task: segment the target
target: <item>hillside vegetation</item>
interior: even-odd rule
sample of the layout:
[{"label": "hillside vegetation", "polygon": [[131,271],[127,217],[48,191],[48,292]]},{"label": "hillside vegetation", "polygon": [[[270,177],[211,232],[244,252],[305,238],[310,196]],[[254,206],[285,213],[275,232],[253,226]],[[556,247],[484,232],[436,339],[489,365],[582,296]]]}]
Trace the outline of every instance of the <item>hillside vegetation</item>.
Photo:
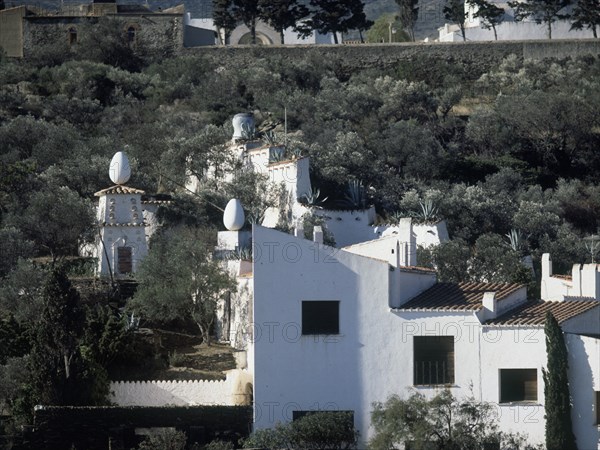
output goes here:
[{"label": "hillside vegetation", "polygon": [[[166,227],[222,227],[222,209],[231,197],[240,198],[249,215],[259,216],[274,198],[265,198],[266,176],[238,171],[233,183],[206,183],[196,196],[184,191],[186,168],[199,174],[212,165],[229,170],[223,146],[232,136],[231,119],[235,113],[253,111],[261,127],[273,128],[272,140],[282,142],[284,110],[287,114],[289,149],[296,155],[310,155],[312,184],[333,208],[345,197],[349,182],[363,186],[367,203],[375,204],[380,222],[392,222],[408,214],[420,220],[446,219],[452,241],[432,250],[420,251],[420,264],[438,267],[441,280],[532,281],[532,274],[519,263],[528,254],[537,264],[542,253],[551,251],[556,271],[566,271],[574,262],[590,262],[595,255],[596,241],[584,239],[598,231],[600,212],[600,115],[600,62],[597,57],[532,62],[509,56],[484,73],[470,73],[460,64],[416,58],[377,69],[365,66],[349,72],[341,59],[308,52],[304,58],[293,59],[279,53],[257,55],[217,51],[153,61],[125,46],[94,45],[81,41],[76,52],[48,51],[28,61],[0,59],[0,286],[1,327],[0,386],[4,407],[29,421],[34,402],[68,402],[60,393],[78,393],[77,401],[86,404],[105,403],[111,366],[132,354],[128,323],[104,307],[83,308],[59,265],[77,255],[78,245],[95,234],[93,193],[109,186],[108,164],[114,152],[125,149],[134,167],[130,185],[147,191],[173,194],[174,205],[160,213]],[[56,291],[77,306],[73,311],[57,311]],[[62,335],[50,333],[73,321],[81,325]],[[89,266],[71,265],[69,275],[89,273]],[[54,361],[54,372],[47,372],[48,361]]]}]

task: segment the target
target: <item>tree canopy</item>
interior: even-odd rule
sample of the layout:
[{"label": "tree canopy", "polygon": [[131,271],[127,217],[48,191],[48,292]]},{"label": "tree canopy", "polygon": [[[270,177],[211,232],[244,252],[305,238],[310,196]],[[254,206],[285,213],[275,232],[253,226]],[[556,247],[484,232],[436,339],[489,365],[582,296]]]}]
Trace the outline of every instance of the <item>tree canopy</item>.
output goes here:
[{"label": "tree canopy", "polygon": [[530,18],[537,23],[546,25],[548,39],[552,39],[552,24],[558,20],[566,19],[570,16],[563,11],[565,7],[571,3],[571,0],[527,0],[523,1],[509,1],[508,5],[514,9],[515,16],[515,20],[520,21]]},{"label": "tree canopy", "polygon": [[136,277],[140,285],[134,297],[128,306],[133,311],[142,315],[145,319],[160,323],[176,320],[185,321],[191,320],[195,323],[205,342],[210,344],[213,323],[216,317],[217,301],[229,292],[235,292],[236,288],[235,280],[211,257],[211,251],[214,246],[214,230],[198,229],[186,227],[166,231],[154,240],[148,254],[141,263]]}]

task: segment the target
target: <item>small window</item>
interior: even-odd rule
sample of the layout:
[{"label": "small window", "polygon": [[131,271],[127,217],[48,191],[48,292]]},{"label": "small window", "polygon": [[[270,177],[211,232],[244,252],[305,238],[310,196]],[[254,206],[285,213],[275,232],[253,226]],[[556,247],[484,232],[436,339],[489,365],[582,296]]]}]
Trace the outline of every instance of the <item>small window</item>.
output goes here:
[{"label": "small window", "polygon": [[414,336],[414,385],[445,385],[454,383],[454,336]]},{"label": "small window", "polygon": [[76,28],[72,27],[68,29],[68,41],[69,45],[73,45],[77,43],[77,32]]},{"label": "small window", "polygon": [[302,335],[333,334],[339,334],[339,301],[302,301]]},{"label": "small window", "polygon": [[500,369],[500,403],[521,402],[533,402],[537,401],[537,369]]},{"label": "small window", "polygon": [[132,273],[132,247],[117,247],[118,267],[118,272],[122,274]]},{"label": "small window", "polygon": [[131,26],[127,28],[127,40],[129,44],[134,44],[136,39],[136,28],[133,26]]},{"label": "small window", "polygon": [[599,425],[600,425],[600,391],[595,391],[595,404],[596,420],[596,424]]}]

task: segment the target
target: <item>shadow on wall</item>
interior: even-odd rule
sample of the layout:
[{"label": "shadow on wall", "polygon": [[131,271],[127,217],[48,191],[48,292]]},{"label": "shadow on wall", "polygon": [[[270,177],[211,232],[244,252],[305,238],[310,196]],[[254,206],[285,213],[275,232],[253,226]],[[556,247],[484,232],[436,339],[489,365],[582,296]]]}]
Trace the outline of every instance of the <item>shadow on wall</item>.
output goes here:
[{"label": "shadow on wall", "polygon": [[[571,415],[573,424],[573,430],[577,440],[577,446],[581,449],[591,449],[600,448],[600,430],[598,426],[600,415],[597,409],[600,407],[597,400],[598,396],[597,391],[600,391],[600,379],[595,379],[590,362],[598,364],[600,360],[600,340],[579,335],[566,333],[565,338],[568,349],[569,361],[569,380],[573,406]],[[600,373],[596,373],[596,378],[600,375]],[[595,371],[600,372],[600,368]]]}]

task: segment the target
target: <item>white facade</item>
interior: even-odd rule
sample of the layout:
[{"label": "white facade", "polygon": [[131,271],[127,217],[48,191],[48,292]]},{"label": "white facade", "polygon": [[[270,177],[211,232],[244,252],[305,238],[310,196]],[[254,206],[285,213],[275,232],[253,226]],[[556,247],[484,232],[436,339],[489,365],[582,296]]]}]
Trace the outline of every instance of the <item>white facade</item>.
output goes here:
[{"label": "white facade", "polygon": [[128,277],[137,271],[138,264],[146,256],[148,251],[146,229],[141,198],[143,191],[123,186],[115,186],[96,193],[99,198],[99,202],[97,210],[97,219],[100,226],[99,236],[93,249],[93,256],[98,259],[97,273],[101,276],[111,275],[116,278]]},{"label": "white facade", "polygon": [[[224,39],[223,32],[217,40],[218,31],[212,18],[192,18],[190,12],[184,14],[184,24],[185,28],[184,37],[184,47],[190,47],[220,44]],[[309,36],[301,37],[292,28],[284,29],[284,37],[285,45],[299,45],[330,44],[334,44],[334,38],[332,33],[322,34],[314,30]],[[280,33],[261,20],[256,23],[256,43],[260,45],[275,45],[280,44],[281,40]],[[246,45],[251,44],[251,35],[250,30],[245,24],[239,24],[231,33],[227,43],[231,45]],[[342,35],[338,32],[338,42],[342,43]]]},{"label": "white facade", "polygon": [[[294,411],[315,410],[349,410],[354,412],[355,427],[361,432],[361,449],[371,436],[370,417],[373,401],[383,402],[392,394],[405,395],[410,387],[430,397],[446,386],[458,397],[473,395],[476,399],[497,404],[501,430],[526,433],[530,443],[542,443],[544,439],[544,402],[542,372],[546,359],[543,324],[527,325],[528,308],[559,308],[562,328],[569,333],[568,346],[583,362],[572,361],[570,375],[577,383],[572,384],[574,425],[579,443],[598,443],[598,427],[590,422],[599,369],[598,339],[581,335],[600,335],[600,305],[596,300],[565,302],[527,302],[525,287],[486,284],[475,288],[492,290],[488,293],[478,291],[479,300],[471,303],[435,307],[414,305],[415,301],[435,288],[444,292],[445,284],[435,284],[435,273],[404,265],[397,251],[392,256],[390,249],[400,249],[400,237],[389,237],[373,243],[377,250],[367,251],[368,243],[344,249],[336,249],[262,227],[255,227],[253,235],[254,254],[253,363],[256,428],[272,427],[278,422],[291,421]],[[439,384],[418,384],[417,339],[426,336],[440,336],[452,342],[453,378]],[[338,302],[338,333],[302,333],[307,321],[303,314],[306,302]],[[517,375],[529,374],[529,400],[501,401],[503,385],[516,368]],[[463,296],[469,296],[469,285],[461,287]],[[391,245],[382,248],[381,241]],[[572,307],[582,308],[575,313]]]}]

